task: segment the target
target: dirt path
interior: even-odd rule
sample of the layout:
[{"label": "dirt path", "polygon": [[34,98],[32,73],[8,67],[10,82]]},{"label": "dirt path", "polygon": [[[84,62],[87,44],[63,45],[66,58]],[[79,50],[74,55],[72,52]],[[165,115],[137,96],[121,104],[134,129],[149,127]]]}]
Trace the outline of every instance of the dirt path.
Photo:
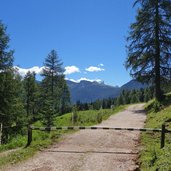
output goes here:
[{"label": "dirt path", "polygon": [[[136,161],[138,154],[138,141],[140,133],[138,132],[119,131],[107,130],[82,130],[66,137],[63,141],[53,146],[49,149],[41,152],[36,155],[32,158],[26,161],[15,166],[8,167],[5,171],[132,171],[137,168]],[[130,107],[126,110],[117,114],[117,115],[112,116],[107,120],[101,123],[100,126],[126,127],[134,127],[143,128],[146,117],[144,113],[142,104],[138,104]]]}]

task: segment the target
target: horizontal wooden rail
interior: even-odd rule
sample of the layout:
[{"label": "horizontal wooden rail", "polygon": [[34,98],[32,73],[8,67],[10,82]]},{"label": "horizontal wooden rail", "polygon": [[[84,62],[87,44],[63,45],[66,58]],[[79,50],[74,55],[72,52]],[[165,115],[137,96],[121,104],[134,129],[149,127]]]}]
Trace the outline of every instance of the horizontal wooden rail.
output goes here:
[{"label": "horizontal wooden rail", "polygon": [[43,127],[29,126],[28,129],[28,141],[26,147],[27,147],[31,144],[32,140],[32,130],[47,131],[65,130],[84,130],[88,129],[95,130],[116,130],[123,131],[121,130],[126,131],[132,131],[149,132],[161,132],[161,148],[163,148],[165,144],[165,134],[167,133],[171,133],[171,130],[166,129],[164,124],[163,126],[162,124],[162,128],[161,129],[151,128],[122,128],[114,127],[92,126],[69,126],[53,127]]},{"label": "horizontal wooden rail", "polygon": [[[54,127],[39,127],[31,126],[30,128],[33,130],[48,131],[63,130],[81,130],[90,129],[95,130],[99,129],[104,130],[121,130],[136,131],[149,132],[147,131],[152,132],[162,132],[162,129],[145,128],[124,128],[112,127],[108,127],[92,126],[70,126]],[[169,130],[165,129],[165,133],[171,133],[171,130]]]}]

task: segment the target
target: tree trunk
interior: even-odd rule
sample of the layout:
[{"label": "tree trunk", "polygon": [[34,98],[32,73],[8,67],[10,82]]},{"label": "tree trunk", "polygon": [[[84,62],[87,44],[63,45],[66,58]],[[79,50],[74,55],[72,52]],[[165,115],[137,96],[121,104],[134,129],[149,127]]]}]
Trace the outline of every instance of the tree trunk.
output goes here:
[{"label": "tree trunk", "polygon": [[2,132],[1,141],[2,144],[6,144],[8,141],[8,129],[3,127],[5,126],[3,124],[2,128]]},{"label": "tree trunk", "polygon": [[158,0],[156,0],[156,7],[155,22],[155,96],[158,101],[161,101],[162,99],[161,87],[160,82],[161,84],[160,68],[160,47],[159,32],[159,11]]},{"label": "tree trunk", "polygon": [[51,86],[52,100],[52,108],[53,112],[52,112],[54,115],[54,110],[55,106],[54,101],[54,75],[52,70],[52,80],[51,78],[52,84],[51,82],[52,85]]},{"label": "tree trunk", "polygon": [[0,146],[2,143],[2,123],[0,123]]}]

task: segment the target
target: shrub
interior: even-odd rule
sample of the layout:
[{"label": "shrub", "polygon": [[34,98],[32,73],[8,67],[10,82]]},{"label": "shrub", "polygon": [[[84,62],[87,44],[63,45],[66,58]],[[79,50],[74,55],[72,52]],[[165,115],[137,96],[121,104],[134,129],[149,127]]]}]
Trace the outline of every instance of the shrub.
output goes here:
[{"label": "shrub", "polygon": [[102,122],[102,115],[100,111],[97,115],[97,122],[100,123]]}]

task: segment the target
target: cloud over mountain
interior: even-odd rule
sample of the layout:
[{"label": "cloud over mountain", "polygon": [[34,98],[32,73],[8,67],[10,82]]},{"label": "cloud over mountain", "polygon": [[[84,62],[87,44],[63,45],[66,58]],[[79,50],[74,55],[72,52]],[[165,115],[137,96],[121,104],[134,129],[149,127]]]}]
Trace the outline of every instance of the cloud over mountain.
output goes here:
[{"label": "cloud over mountain", "polygon": [[35,66],[30,68],[24,69],[26,68],[21,68],[17,66],[14,66],[14,67],[18,72],[20,75],[24,77],[28,71],[33,72],[35,72],[37,74],[41,74],[43,70],[44,67]]},{"label": "cloud over mountain", "polygon": [[[89,67],[85,69],[85,70],[89,72],[98,72],[105,71],[105,69],[100,67],[92,66]],[[101,65],[100,64],[100,66],[101,66]]]},{"label": "cloud over mountain", "polygon": [[[20,75],[24,77],[28,71],[33,72],[34,72],[39,75],[43,72],[44,65],[43,67],[36,66],[29,68],[23,68],[16,66],[14,66],[14,69],[16,69]],[[69,75],[75,73],[80,72],[80,69],[78,67],[74,66],[67,66],[66,65],[65,70],[64,74],[66,75]]]},{"label": "cloud over mountain", "polygon": [[81,78],[77,80],[73,79],[66,78],[66,80],[68,80],[76,83],[80,83],[82,81],[97,82],[100,83],[103,81],[100,79],[90,79],[83,77],[81,77]]},{"label": "cloud over mountain", "polygon": [[80,69],[78,67],[74,66],[67,66],[66,65],[64,74],[66,75],[70,75],[71,74],[80,72]]}]

